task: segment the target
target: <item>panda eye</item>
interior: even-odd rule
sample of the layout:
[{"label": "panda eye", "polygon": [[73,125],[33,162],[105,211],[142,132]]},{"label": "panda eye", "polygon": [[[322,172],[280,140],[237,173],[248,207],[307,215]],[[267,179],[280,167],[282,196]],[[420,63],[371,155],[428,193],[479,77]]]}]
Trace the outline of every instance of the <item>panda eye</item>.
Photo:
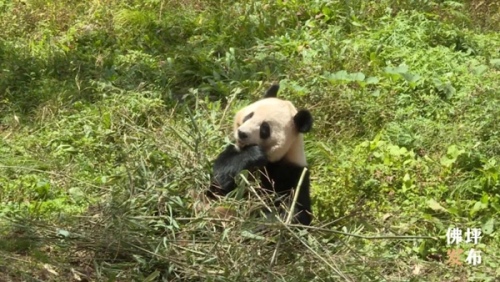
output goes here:
[{"label": "panda eye", "polygon": [[270,126],[268,122],[263,122],[260,127],[260,138],[263,139],[267,139],[269,138],[271,134],[271,130]]}]

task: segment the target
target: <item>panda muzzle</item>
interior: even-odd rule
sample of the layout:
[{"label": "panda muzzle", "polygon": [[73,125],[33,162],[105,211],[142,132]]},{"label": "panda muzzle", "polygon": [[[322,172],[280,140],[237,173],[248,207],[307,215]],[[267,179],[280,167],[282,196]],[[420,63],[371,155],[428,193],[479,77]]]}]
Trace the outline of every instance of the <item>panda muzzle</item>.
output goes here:
[{"label": "panda muzzle", "polygon": [[249,145],[244,142],[240,142],[242,141],[238,140],[237,139],[236,144],[239,149],[242,149],[246,147],[247,146]]}]

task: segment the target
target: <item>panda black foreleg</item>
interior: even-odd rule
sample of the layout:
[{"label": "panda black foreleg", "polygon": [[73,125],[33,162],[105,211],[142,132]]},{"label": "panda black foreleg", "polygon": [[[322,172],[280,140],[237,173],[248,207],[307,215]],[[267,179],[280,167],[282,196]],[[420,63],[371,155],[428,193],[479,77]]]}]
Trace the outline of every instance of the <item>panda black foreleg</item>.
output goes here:
[{"label": "panda black foreleg", "polygon": [[213,198],[217,195],[225,196],[236,188],[235,178],[242,170],[249,170],[258,167],[263,167],[267,162],[267,158],[263,150],[258,146],[251,146],[245,147],[239,150],[233,145],[228,145],[226,148],[216,159],[213,166],[213,177],[207,196]]},{"label": "panda black foreleg", "polygon": [[[308,226],[312,223],[312,214],[310,194],[310,174],[307,170],[299,190],[293,188],[295,193],[299,192],[295,206],[295,210],[293,211],[294,215],[292,223],[297,223]],[[292,203],[294,194],[290,193],[289,203]],[[295,188],[298,183],[300,177],[298,177],[295,186]],[[301,173],[297,175],[299,175],[303,172],[299,172]]]},{"label": "panda black foreleg", "polygon": [[[280,197],[284,195],[288,196],[292,196],[291,190],[297,191],[297,186],[304,167],[299,166],[281,161],[273,163],[269,163],[266,165],[267,175],[262,175],[262,185],[267,190],[274,191]],[[310,194],[310,173],[308,169],[305,174],[298,195],[294,213],[294,222],[297,222],[303,225],[310,225],[312,221],[312,214]],[[293,197],[288,202],[291,204]],[[279,207],[281,201],[277,203]]]},{"label": "panda black foreleg", "polygon": [[295,220],[297,220],[300,224],[305,225],[310,225],[312,221],[312,214],[310,194],[310,175],[309,171],[307,171],[302,183],[299,193],[296,206],[296,210],[298,210],[298,214],[295,216]]}]

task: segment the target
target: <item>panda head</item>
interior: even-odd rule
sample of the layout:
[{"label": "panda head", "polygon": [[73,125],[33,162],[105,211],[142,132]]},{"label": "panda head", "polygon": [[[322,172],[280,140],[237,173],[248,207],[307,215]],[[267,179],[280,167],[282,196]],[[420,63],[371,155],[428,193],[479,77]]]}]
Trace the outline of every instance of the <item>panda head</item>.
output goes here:
[{"label": "panda head", "polygon": [[307,110],[297,110],[291,102],[276,98],[280,85],[274,84],[265,93],[264,98],[249,105],[238,111],[235,116],[234,125],[234,134],[236,141],[236,145],[240,149],[250,145],[259,145],[266,153],[268,161],[273,162],[284,160],[298,165],[305,166],[307,165],[305,158],[303,140],[302,134],[311,130],[313,122],[312,114]]}]

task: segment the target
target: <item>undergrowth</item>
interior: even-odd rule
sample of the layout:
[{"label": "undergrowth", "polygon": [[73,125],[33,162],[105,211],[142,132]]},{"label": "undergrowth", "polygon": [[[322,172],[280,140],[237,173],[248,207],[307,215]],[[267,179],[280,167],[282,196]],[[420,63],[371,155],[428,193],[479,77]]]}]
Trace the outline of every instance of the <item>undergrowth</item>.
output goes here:
[{"label": "undergrowth", "polygon": [[[0,1],[0,237],[0,281],[497,281],[500,277],[498,224],[500,209],[500,115],[498,90],[500,86],[500,5],[491,0],[431,1],[395,0],[371,1],[205,1],[110,0],[94,1],[50,0]],[[300,228],[282,221],[265,221],[249,216],[258,201],[255,197],[229,198],[218,204],[233,207],[237,214],[227,221],[213,216],[200,195],[210,182],[211,162],[230,140],[232,116],[239,108],[257,99],[273,81],[280,81],[281,96],[313,112],[314,131],[306,135],[306,149],[311,172],[315,219],[312,227]],[[447,230],[457,227],[463,230],[481,228],[480,242],[448,245]],[[465,261],[472,248],[481,252],[481,264],[471,265]],[[458,265],[450,264],[450,250],[463,249]],[[255,191],[255,184],[240,181],[239,191]]]}]

